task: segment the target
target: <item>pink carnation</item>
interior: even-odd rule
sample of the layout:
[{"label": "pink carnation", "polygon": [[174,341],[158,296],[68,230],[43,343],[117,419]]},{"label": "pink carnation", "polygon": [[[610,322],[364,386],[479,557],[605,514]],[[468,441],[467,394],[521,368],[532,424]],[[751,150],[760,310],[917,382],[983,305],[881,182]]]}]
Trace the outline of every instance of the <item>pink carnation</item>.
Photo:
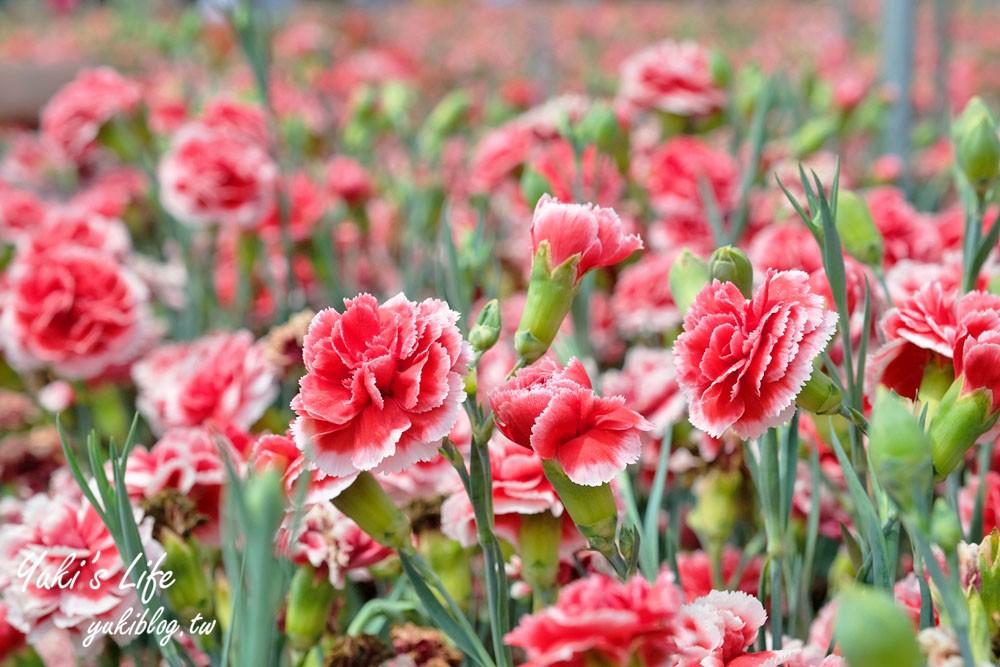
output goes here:
[{"label": "pink carnation", "polygon": [[87,155],[94,143],[102,126],[117,115],[130,113],[136,109],[141,102],[142,92],[140,87],[111,68],[102,67],[95,69],[85,70],[53,96],[43,110],[41,117],[41,133],[44,139],[72,161],[78,161]]},{"label": "pink carnation", "polygon": [[[138,605],[134,588],[123,588],[119,586],[128,565],[123,562],[112,538],[96,511],[86,500],[38,495],[25,503],[20,523],[5,524],[0,530],[0,580],[10,583],[3,593],[8,608],[7,623],[28,636],[29,643],[34,643],[53,628],[65,629],[81,644],[92,621],[117,621],[128,609]],[[139,530],[147,558],[155,563],[161,549],[151,537],[152,523],[137,515]],[[131,636],[114,637],[126,644]],[[62,586],[48,584],[57,581],[61,571]]]},{"label": "pink carnation", "polygon": [[610,303],[614,317],[624,335],[633,336],[668,333],[681,323],[683,317],[673,299],[667,278],[674,258],[666,253],[647,253],[637,262],[625,268],[618,277]]},{"label": "pink carnation", "polygon": [[633,347],[628,351],[623,368],[606,372],[602,384],[602,394],[624,396],[627,404],[650,421],[654,427],[653,434],[662,435],[669,426],[680,421],[685,413],[685,402],[677,382],[672,351],[645,347]]},{"label": "pink carnation", "polygon": [[465,396],[463,378],[472,353],[455,324],[460,316],[440,300],[430,299],[415,304],[399,294],[380,306],[373,296],[366,294],[346,300],[343,314],[328,308],[315,316],[306,335],[303,355],[307,373],[300,381],[300,392],[291,403],[298,416],[292,427],[297,445],[328,475],[347,476],[359,470],[397,471],[415,462],[429,460],[437,454],[438,442],[452,429]]},{"label": "pink carnation", "polygon": [[[338,588],[344,588],[346,576],[380,562],[392,554],[391,550],[375,542],[353,521],[327,502],[321,502],[309,506],[301,517],[289,514],[279,536],[279,541],[285,548],[292,561],[301,564],[309,564]],[[297,531],[293,536],[290,531],[293,526],[297,526]]]},{"label": "pink carnation", "polygon": [[332,477],[318,470],[313,463],[307,460],[290,435],[263,434],[253,444],[249,459],[254,468],[259,471],[267,469],[275,470],[282,475],[282,481],[285,492],[289,499],[297,499],[302,476],[308,475],[308,485],[303,500],[304,504],[313,504],[333,499],[354,482],[356,475],[350,475],[346,477]]},{"label": "pink carnation", "polygon": [[627,665],[631,664],[654,665],[669,664],[666,660],[676,652],[675,634],[683,597],[666,568],[652,584],[639,575],[623,583],[603,574],[595,574],[561,588],[556,604],[537,613],[522,617],[518,626],[506,636],[506,642],[525,651],[527,659],[521,667],[560,667],[589,664],[591,658],[599,664]]},{"label": "pink carnation", "polygon": [[690,405],[690,421],[697,427],[717,438],[730,427],[742,438],[757,438],[767,430],[788,420],[794,410],[794,400],[813,371],[812,362],[823,350],[835,331],[837,315],[825,309],[823,299],[809,291],[807,274],[797,271],[769,272],[760,290],[748,301],[733,284],[715,281],[700,292],[685,317],[684,332],[675,343],[674,351],[679,383]]},{"label": "pink carnation", "polygon": [[549,266],[554,269],[575,256],[580,257],[577,269],[577,282],[588,270],[617,264],[642,247],[642,241],[637,235],[624,233],[621,220],[612,209],[578,204],[564,204],[547,195],[543,195],[536,205],[531,225],[532,253],[537,254],[543,242],[549,247]]},{"label": "pink carnation", "polygon": [[13,187],[8,187],[0,183],[0,242],[14,244],[22,239],[29,238],[37,233],[48,212],[50,205],[31,191]]},{"label": "pink carnation", "polygon": [[[218,545],[220,534],[220,505],[228,474],[223,454],[211,432],[201,428],[177,428],[169,431],[149,450],[136,448],[128,458],[125,476],[125,485],[131,499],[136,503],[155,498],[164,491],[176,491],[189,498],[194,504],[194,510],[201,522],[194,534],[208,544]],[[225,455],[238,470],[239,460],[235,451],[228,451]]]},{"label": "pink carnation", "polygon": [[6,288],[0,297],[0,344],[12,366],[21,371],[47,366],[67,378],[94,378],[114,367],[130,363],[151,341],[156,332],[148,305],[148,291],[134,274],[99,251],[64,244],[46,252],[28,252],[19,256],[9,268]]},{"label": "pink carnation", "polygon": [[667,141],[650,155],[646,164],[637,166],[639,180],[646,185],[654,210],[666,217],[706,219],[702,182],[707,187],[721,213],[725,215],[736,203],[738,171],[736,163],[728,153],[713,148],[699,139],[685,136],[678,136]]},{"label": "pink carnation", "polygon": [[278,393],[276,371],[267,357],[264,342],[255,343],[252,334],[247,331],[215,333],[187,343],[177,343],[159,347],[133,366],[132,376],[138,390],[137,406],[155,433],[162,433],[171,428],[199,426],[211,423],[220,426],[230,425],[246,430],[263,415]]},{"label": "pink carnation", "polygon": [[608,482],[629,464],[638,461],[641,449],[640,432],[652,429],[653,425],[640,415],[625,407],[625,400],[622,396],[600,397],[595,394],[583,365],[574,358],[564,369],[547,357],[520,371],[508,383],[489,394],[498,429],[516,444],[533,449],[542,459],[554,459],[559,462],[569,478],[578,484],[595,486]]},{"label": "pink carnation", "polygon": [[117,261],[125,261],[131,250],[131,239],[127,228],[121,220],[100,215],[78,206],[53,208],[38,227],[37,231],[20,247],[19,252],[44,252],[64,245],[94,249]]},{"label": "pink carnation", "polygon": [[727,100],[724,91],[719,88],[712,75],[708,53],[696,43],[665,41],[649,47],[629,57],[622,65],[619,97],[632,107],[641,110],[652,110],[682,116],[702,116],[722,108]]},{"label": "pink carnation", "polygon": [[277,176],[277,168],[261,145],[243,135],[221,128],[211,128],[195,124],[185,126],[174,136],[170,149],[160,162],[158,169],[162,204],[168,212],[182,222],[194,226],[216,224],[252,227],[260,222],[274,202]]},{"label": "pink carnation", "polygon": [[365,168],[355,160],[344,156],[339,156],[330,160],[326,167],[325,180],[327,191],[333,196],[342,200],[350,206],[354,206],[362,204],[374,194],[374,187],[370,176]]}]

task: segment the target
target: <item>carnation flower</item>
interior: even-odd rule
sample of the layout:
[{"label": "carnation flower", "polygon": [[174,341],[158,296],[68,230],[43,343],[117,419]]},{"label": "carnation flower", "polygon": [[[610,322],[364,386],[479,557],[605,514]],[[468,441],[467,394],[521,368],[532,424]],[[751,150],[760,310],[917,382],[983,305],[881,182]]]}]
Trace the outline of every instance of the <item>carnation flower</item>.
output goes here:
[{"label": "carnation flower", "polygon": [[326,167],[325,179],[327,190],[331,195],[342,200],[350,206],[356,206],[362,204],[373,195],[374,189],[371,179],[366,169],[353,159],[343,156],[338,156],[329,161]]},{"label": "carnation flower", "polygon": [[[136,448],[128,458],[124,481],[130,498],[137,503],[146,502],[152,505],[170,500],[162,496],[167,492],[176,492],[190,500],[192,516],[186,517],[193,525],[184,528],[194,528],[194,535],[211,545],[217,545],[220,537],[220,510],[222,495],[228,476],[223,455],[212,433],[202,428],[177,428],[168,431],[150,450]],[[225,455],[238,467],[238,456],[234,450]],[[169,526],[179,533],[184,533],[175,526]]]},{"label": "carnation flower", "polygon": [[195,123],[184,127],[174,136],[170,149],[160,162],[158,169],[158,179],[161,185],[161,202],[166,210],[183,223],[194,226],[204,226],[212,224],[231,225],[247,228],[259,224],[274,203],[277,174],[277,168],[265,150],[258,142],[223,128],[209,128]]},{"label": "carnation flower", "polygon": [[54,372],[69,378],[95,378],[113,367],[130,363],[151,341],[156,331],[148,305],[148,291],[132,272],[97,250],[65,244],[45,252],[20,254],[9,268],[8,283],[0,301],[0,344],[12,366],[23,371],[49,366]]},{"label": "carnation flower", "polygon": [[285,229],[292,241],[303,241],[308,240],[317,227],[327,209],[328,199],[322,189],[304,172],[300,171],[285,180],[281,185],[287,193],[287,220],[282,221],[282,215],[277,201],[273,202],[271,208],[261,220],[259,230],[273,239],[280,240]]},{"label": "carnation flower", "polygon": [[823,299],[809,291],[807,275],[799,271],[768,272],[762,288],[748,301],[734,284],[715,281],[700,292],[685,317],[684,332],[675,343],[674,351],[679,383],[690,406],[690,419],[693,425],[716,437],[731,427],[741,438],[754,438],[791,418],[796,397],[814,370],[811,363],[823,350],[835,331],[837,316],[824,308]]},{"label": "carnation flower", "polygon": [[49,204],[30,191],[7,186],[0,182],[0,242],[14,244],[22,239],[29,238],[36,234],[47,214],[49,209]]},{"label": "carnation flower", "polygon": [[714,81],[707,53],[697,43],[664,41],[631,55],[622,65],[620,86],[618,97],[634,108],[641,110],[651,110],[682,116],[702,116],[722,108],[726,100],[725,94]]},{"label": "carnation flower", "polygon": [[675,633],[682,602],[681,592],[673,582],[672,574],[666,568],[652,584],[639,575],[624,584],[606,575],[595,574],[561,588],[556,604],[537,613],[522,617],[518,626],[506,636],[506,642],[525,651],[527,659],[521,667],[558,667],[588,664],[591,658],[599,664],[626,665],[630,664],[661,665],[676,651]]},{"label": "carnation flower", "polygon": [[202,125],[208,128],[228,131],[236,134],[251,142],[266,146],[268,141],[267,117],[262,107],[223,97],[209,101],[202,112],[200,120]]},{"label": "carnation flower", "polygon": [[646,185],[654,209],[663,216],[683,219],[687,218],[706,219],[702,184],[706,185],[723,215],[736,204],[738,171],[736,163],[728,153],[713,148],[695,137],[680,136],[670,139],[652,153],[638,175],[640,181]]},{"label": "carnation flower", "polygon": [[300,380],[300,391],[291,404],[298,417],[291,428],[298,446],[327,474],[344,477],[360,470],[397,471],[415,462],[429,460],[437,454],[438,442],[452,429],[465,396],[463,379],[472,352],[456,326],[459,316],[442,301],[431,298],[415,304],[400,293],[380,306],[373,296],[366,294],[346,300],[343,314],[329,308],[316,314],[305,337],[303,358],[308,373]]},{"label": "carnation flower", "polygon": [[138,390],[137,407],[155,432],[162,434],[169,428],[200,426],[210,422],[220,427],[230,425],[245,431],[260,418],[278,394],[278,388],[274,368],[267,358],[265,342],[255,342],[251,333],[247,331],[213,333],[188,343],[179,343],[161,346],[133,366],[132,376]]},{"label": "carnation flower", "polygon": [[[123,562],[112,538],[95,509],[86,500],[38,495],[25,503],[20,523],[7,524],[0,528],[0,581],[11,582],[4,592],[4,599],[8,607],[7,623],[27,635],[27,642],[34,644],[53,628],[67,629],[79,645],[83,642],[92,621],[117,621],[125,611],[138,605],[134,587],[124,588],[119,586],[129,564]],[[155,563],[161,548],[151,537],[152,525],[137,512],[136,519],[146,557]],[[123,643],[131,642],[132,636],[112,636]],[[65,585],[46,585],[59,580]]]},{"label": "carnation flower", "polygon": [[670,350],[641,347],[633,347],[627,352],[623,369],[605,372],[602,383],[602,394],[624,396],[627,405],[634,409],[654,425],[653,434],[660,436],[672,425],[681,420],[685,413],[685,403],[676,379],[673,354]]},{"label": "carnation flower", "polygon": [[140,87],[111,68],[102,67],[82,71],[75,79],[64,87],[49,100],[41,114],[41,133],[44,139],[71,160],[78,161],[87,155],[94,143],[102,126],[117,115],[130,113],[136,109],[141,102],[142,92]]},{"label": "carnation flower", "polygon": [[544,243],[548,248],[548,267],[550,271],[579,255],[579,262],[576,267],[576,277],[577,283],[587,271],[597,268],[611,266],[624,260],[636,250],[642,248],[642,241],[637,235],[624,233],[620,219],[612,209],[580,204],[565,204],[550,196],[545,195],[537,203],[531,225],[532,252],[536,256]]},{"label": "carnation flower", "polygon": [[516,444],[533,449],[542,459],[555,459],[574,483],[589,486],[597,486],[608,482],[629,464],[638,462],[641,446],[639,432],[651,430],[653,425],[637,413],[625,407],[625,400],[622,396],[600,397],[595,394],[583,365],[574,358],[564,369],[550,359],[546,358],[520,371],[506,384],[490,393],[490,398],[498,429]]},{"label": "carnation flower", "polygon": [[624,335],[633,336],[668,333],[682,322],[682,317],[671,293],[668,278],[674,257],[664,253],[647,253],[637,262],[625,268],[618,277],[610,303],[615,319]]},{"label": "carnation flower", "polygon": [[[376,542],[353,521],[328,502],[320,502],[309,506],[301,517],[291,513],[287,516],[279,539],[293,562],[311,565],[337,588],[343,588],[347,574],[372,566],[390,556],[392,551]],[[290,532],[293,526],[297,527],[294,536]]]},{"label": "carnation flower", "polygon": [[317,469],[314,464],[307,459],[289,435],[262,434],[256,441],[252,447],[249,460],[254,468],[259,471],[267,469],[275,470],[281,474],[284,490],[289,499],[297,499],[302,476],[308,475],[308,485],[303,500],[304,504],[314,504],[333,499],[354,481],[355,475],[343,477],[333,477]]},{"label": "carnation flower", "polygon": [[125,261],[131,250],[131,239],[127,228],[121,220],[100,215],[79,206],[53,208],[37,228],[18,250],[22,253],[31,252],[38,253],[64,246],[90,248],[100,252],[117,261]]}]

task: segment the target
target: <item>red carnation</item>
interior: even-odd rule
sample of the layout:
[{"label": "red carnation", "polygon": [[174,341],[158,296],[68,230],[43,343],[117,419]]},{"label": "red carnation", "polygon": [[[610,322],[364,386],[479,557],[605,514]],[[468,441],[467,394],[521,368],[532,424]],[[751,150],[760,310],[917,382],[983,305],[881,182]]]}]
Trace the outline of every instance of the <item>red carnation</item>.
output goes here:
[{"label": "red carnation", "polygon": [[810,291],[806,274],[799,271],[769,272],[761,289],[748,301],[734,284],[715,281],[700,292],[685,317],[684,332],[675,343],[674,351],[679,383],[690,405],[690,421],[697,427],[717,438],[731,427],[741,438],[755,438],[791,417],[796,397],[813,371],[812,362],[823,350],[835,331],[837,315],[825,309],[823,299]]},{"label": "red carnation", "polygon": [[296,442],[326,474],[344,477],[360,470],[397,471],[414,462],[430,460],[437,454],[438,442],[447,435],[457,420],[460,403],[465,399],[463,378],[472,353],[456,326],[459,316],[440,300],[428,299],[419,303],[411,302],[401,293],[380,306],[373,296],[366,294],[346,300],[343,314],[328,308],[315,316],[305,337],[303,355],[307,373],[300,381],[300,392],[291,403],[298,416],[292,427]]}]

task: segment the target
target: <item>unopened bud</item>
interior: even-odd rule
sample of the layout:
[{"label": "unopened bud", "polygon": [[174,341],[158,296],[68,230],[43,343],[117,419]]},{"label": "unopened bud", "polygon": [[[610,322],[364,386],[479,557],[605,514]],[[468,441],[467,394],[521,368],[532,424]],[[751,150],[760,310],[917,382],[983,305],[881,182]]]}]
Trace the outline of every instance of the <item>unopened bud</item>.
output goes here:
[{"label": "unopened bud", "polygon": [[531,208],[535,207],[542,196],[550,192],[552,188],[546,177],[541,174],[530,166],[526,166],[522,173],[520,182],[522,193],[526,201],[527,206]]},{"label": "unopened bud", "polygon": [[501,331],[501,314],[498,299],[491,299],[483,308],[469,334],[469,341],[476,353],[481,354],[494,346],[499,338]]},{"label": "unopened bud", "polygon": [[869,429],[869,455],[875,475],[890,496],[904,512],[916,516],[926,516],[933,480],[933,472],[930,453],[931,445],[916,416],[912,413],[904,399],[880,386],[877,393]]},{"label": "unopened bud", "polygon": [[837,196],[836,213],[836,228],[846,250],[852,257],[870,266],[881,267],[883,256],[883,242],[881,234],[875,224],[868,207],[864,200],[854,192],[841,189]]},{"label": "unopened bud", "polygon": [[963,534],[957,513],[944,498],[937,498],[934,503],[931,518],[931,536],[934,543],[942,549],[946,554],[954,550],[962,539]]},{"label": "unopened bud", "polygon": [[627,162],[628,150],[628,135],[623,129],[613,109],[606,103],[594,102],[578,123],[576,129],[576,136],[583,145],[594,145],[605,154],[613,156],[622,167],[621,159]]},{"label": "unopened bud", "polygon": [[715,250],[710,257],[708,264],[710,280],[718,280],[722,282],[732,282],[747,299],[751,298],[753,283],[753,267],[747,255],[741,250],[732,246],[725,246]]},{"label": "unopened bud", "polygon": [[672,297],[680,312],[685,313],[709,280],[708,264],[702,258],[695,255],[688,249],[684,249],[672,263],[669,273],[669,284]]},{"label": "unopened bud", "polygon": [[694,490],[696,499],[694,507],[687,517],[687,523],[707,547],[720,550],[730,537],[740,513],[741,501],[739,497],[742,486],[742,474],[737,470],[727,472],[714,468],[695,483]]},{"label": "unopened bud", "polygon": [[834,637],[844,658],[851,667],[884,667],[889,664],[898,667],[921,667],[926,663],[916,641],[912,622],[905,612],[897,606],[889,593],[869,587],[857,586],[843,592],[839,597],[839,604],[834,627]]},{"label": "unopened bud", "polygon": [[514,339],[514,345],[523,366],[534,363],[547,352],[570,308],[577,291],[577,267],[579,263],[579,256],[565,261],[557,267],[551,267],[550,247],[547,241],[542,241],[533,259],[530,279],[524,309]]},{"label": "unopened bud", "polygon": [[1000,171],[1000,138],[997,133],[997,127],[988,109],[979,97],[973,97],[962,113],[956,120],[953,127],[953,135],[956,159],[966,177],[979,194],[983,194],[990,188]]},{"label": "unopened bud", "polygon": [[992,412],[992,398],[990,392],[985,389],[964,390],[965,376],[960,376],[953,383],[942,399],[937,411],[931,420],[929,429],[932,459],[937,480],[943,480],[957,467],[979,438],[993,426],[997,419],[997,414]]},{"label": "unopened bud", "polygon": [[830,377],[818,369],[814,370],[796,398],[796,403],[805,410],[817,415],[829,415],[838,413],[842,404],[842,393]]},{"label": "unopened bud", "polygon": [[296,570],[291,582],[285,619],[285,632],[293,648],[304,651],[313,647],[321,638],[327,627],[335,596],[335,590],[328,580],[320,575],[311,566],[307,565]]}]

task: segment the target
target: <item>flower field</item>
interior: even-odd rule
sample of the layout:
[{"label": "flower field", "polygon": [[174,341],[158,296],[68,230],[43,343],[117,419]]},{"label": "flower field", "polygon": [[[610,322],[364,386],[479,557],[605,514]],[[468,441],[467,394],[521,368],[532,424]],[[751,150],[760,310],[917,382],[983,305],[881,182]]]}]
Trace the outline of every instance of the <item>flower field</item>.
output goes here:
[{"label": "flower field", "polygon": [[347,667],[972,667],[1000,664],[1000,137],[1000,6],[990,2],[784,2],[543,3],[37,2],[0,2],[0,343],[0,666]]}]

